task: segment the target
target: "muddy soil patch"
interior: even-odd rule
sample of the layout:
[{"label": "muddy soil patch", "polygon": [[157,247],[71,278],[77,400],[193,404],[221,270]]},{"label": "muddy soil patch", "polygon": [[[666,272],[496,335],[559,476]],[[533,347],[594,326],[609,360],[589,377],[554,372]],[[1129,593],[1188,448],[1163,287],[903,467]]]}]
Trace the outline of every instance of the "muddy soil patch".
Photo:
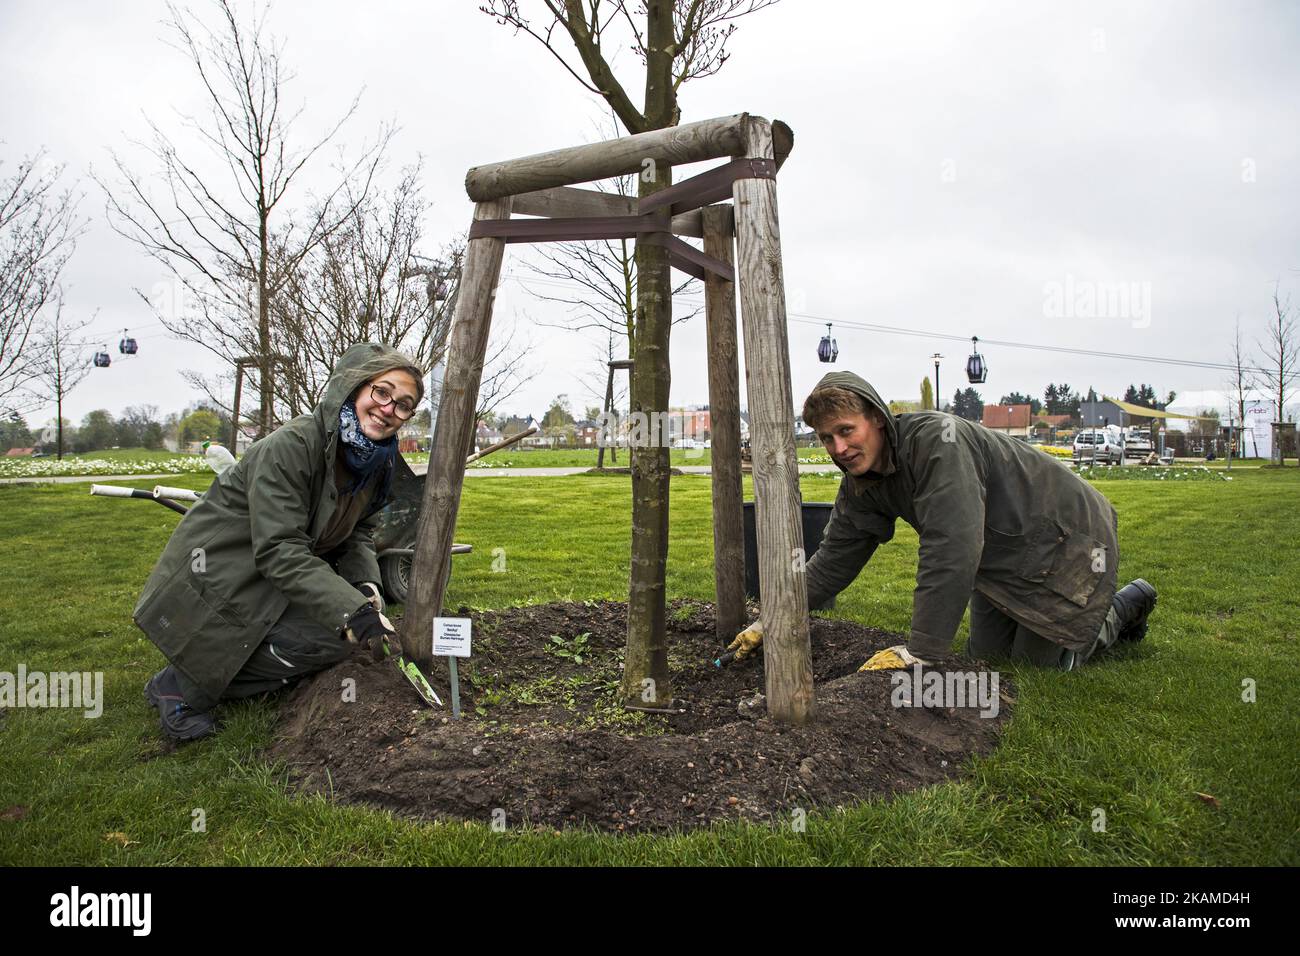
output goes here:
[{"label": "muddy soil patch", "polygon": [[[818,707],[816,720],[799,729],[776,724],[765,715],[761,659],[717,668],[712,605],[675,601],[668,614],[675,712],[665,715],[626,712],[617,704],[627,605],[611,601],[542,605],[481,613],[459,612],[474,619],[474,658],[461,664],[464,720],[418,706],[413,690],[391,665],[376,665],[360,654],[301,683],[281,705],[271,759],[284,760],[299,787],[421,818],[492,822],[494,811],[504,811],[507,826],[587,826],[623,832],[679,830],[731,819],[790,822],[793,809],[849,805],[867,797],[907,791],[958,776],[969,757],[992,751],[1015,698],[1008,681],[1000,681],[992,717],[970,694],[967,707],[948,707],[929,697],[924,707],[896,707],[900,693],[888,672],[856,673],[865,658],[903,638],[844,621],[813,619],[811,633]],[[447,700],[445,667],[433,674],[434,688]],[[979,665],[966,661],[951,668],[974,672]]]}]

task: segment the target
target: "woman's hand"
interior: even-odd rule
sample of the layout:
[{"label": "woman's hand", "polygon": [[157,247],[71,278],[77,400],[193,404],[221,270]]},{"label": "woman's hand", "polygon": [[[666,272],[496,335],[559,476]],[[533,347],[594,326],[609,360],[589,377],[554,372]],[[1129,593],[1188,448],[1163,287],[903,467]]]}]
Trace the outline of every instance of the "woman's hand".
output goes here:
[{"label": "woman's hand", "polygon": [[377,584],[370,582],[362,582],[356,586],[361,593],[366,596],[368,601],[377,611],[382,613],[386,609],[386,605],[382,595],[382,591]]},{"label": "woman's hand", "polygon": [[370,652],[373,660],[380,661],[385,657],[384,641],[390,637],[395,640],[396,632],[389,619],[368,602],[351,616],[344,633],[349,641],[366,645]]}]

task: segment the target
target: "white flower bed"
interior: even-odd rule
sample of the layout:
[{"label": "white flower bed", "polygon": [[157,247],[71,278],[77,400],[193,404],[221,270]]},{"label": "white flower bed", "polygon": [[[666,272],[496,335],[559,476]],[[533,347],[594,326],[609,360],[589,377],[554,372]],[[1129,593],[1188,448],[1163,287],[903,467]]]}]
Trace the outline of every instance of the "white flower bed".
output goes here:
[{"label": "white flower bed", "polygon": [[208,463],[202,456],[178,456],[164,459],[119,459],[115,460],[66,458],[61,461],[54,458],[0,458],[0,478],[34,478],[70,476],[213,473]]}]

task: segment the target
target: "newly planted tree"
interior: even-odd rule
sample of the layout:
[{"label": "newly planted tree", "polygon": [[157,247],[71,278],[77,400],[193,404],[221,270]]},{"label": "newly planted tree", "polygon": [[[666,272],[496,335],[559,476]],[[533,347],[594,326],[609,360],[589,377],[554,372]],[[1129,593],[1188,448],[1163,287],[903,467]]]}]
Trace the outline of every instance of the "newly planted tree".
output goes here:
[{"label": "newly planted tree", "polygon": [[[677,125],[681,119],[677,93],[684,82],[716,73],[727,60],[726,43],[741,16],[770,5],[775,0],[647,0],[634,10],[625,0],[541,0],[542,11],[536,20],[525,16],[516,0],[495,0],[480,9],[541,42],[584,88],[601,98],[630,134],[644,133]],[[666,587],[670,470],[667,443],[652,435],[632,448],[633,511],[627,648],[621,695],[626,705],[657,706],[671,701],[666,634]],[[671,380],[669,358],[673,287],[667,250],[662,244],[635,244],[636,296],[632,342],[631,414],[667,413]],[[611,56],[621,43],[631,47],[643,67],[643,96],[639,107],[617,76]],[[649,160],[637,180],[638,197],[643,200],[672,184],[672,168]],[[579,63],[571,63],[570,53],[576,53]]]}]

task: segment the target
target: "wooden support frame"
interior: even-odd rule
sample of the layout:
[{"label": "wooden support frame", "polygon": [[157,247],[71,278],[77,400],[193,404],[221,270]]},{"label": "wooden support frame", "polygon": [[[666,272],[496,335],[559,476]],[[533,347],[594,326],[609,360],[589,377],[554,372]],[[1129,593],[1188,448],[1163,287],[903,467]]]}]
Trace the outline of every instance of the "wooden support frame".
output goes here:
[{"label": "wooden support frame", "polygon": [[[494,300],[506,242],[572,239],[580,221],[597,217],[623,220],[596,225],[602,232],[626,232],[667,247],[673,264],[705,279],[710,346],[710,402],[719,417],[713,419],[715,538],[720,636],[744,626],[739,444],[739,375],[736,358],[735,296],[737,283],[742,304],[754,474],[768,709],[777,720],[801,724],[813,716],[814,704],[793,409],[774,176],[794,144],[787,125],[744,113],[473,168],[466,176],[467,193],[476,204],[475,226],[468,243],[451,338],[443,404],[430,458],[416,548],[405,650],[425,664],[431,657],[433,616],[441,609],[450,572],[450,553]],[[571,186],[651,169],[657,163],[677,166],[725,157],[733,161],[666,190],[645,209],[634,199]],[[681,242],[679,234],[705,238],[704,252]],[[729,191],[735,210],[726,207],[696,208],[723,199]],[[513,212],[550,219],[510,221]]]},{"label": "wooden support frame", "polygon": [[[586,183],[634,173],[640,174],[657,164],[678,166],[725,157],[747,156],[746,139],[750,115],[742,113],[629,136],[594,144],[567,148],[472,168],[466,175],[466,189],[470,199],[479,202],[555,187]],[[789,127],[779,121],[772,124],[768,138],[776,143],[772,157],[779,167],[792,148],[793,135]]]},{"label": "wooden support frame", "polygon": [[[705,312],[707,336],[715,581],[716,635],[720,644],[731,641],[748,623],[744,583],[745,569],[743,511],[743,484],[740,451],[740,402],[735,282],[710,274],[705,277]],[[731,207],[714,205],[703,208],[704,251],[713,258],[733,265],[734,225]]]},{"label": "wooden support frame", "polygon": [[[793,404],[775,181],[770,179],[740,179],[733,186],[750,424],[759,572],[764,633],[764,657],[768,712],[779,721],[802,724],[814,715],[814,699],[797,460],[794,433]],[[770,159],[773,150],[770,124],[753,116],[746,121],[749,156]]]},{"label": "wooden support frame", "polygon": [[[448,348],[448,361],[424,489],[413,560],[407,625],[402,640],[405,653],[427,668],[432,659],[433,620],[441,610],[450,573],[453,538],[466,465],[465,459],[472,449],[478,393],[485,361],[495,295],[500,279],[505,240],[491,237],[468,240],[465,251],[456,308]],[[476,204],[474,219],[507,219],[511,213],[510,197]]]},{"label": "wooden support frame", "polygon": [[[607,388],[603,412],[605,416],[605,427],[608,428],[610,420],[609,415],[613,412],[614,382],[614,375],[617,370],[631,370],[635,363],[631,360],[616,360],[608,362],[608,373]],[[597,470],[603,469],[606,446],[603,441],[598,441],[598,455]],[[610,448],[612,461],[617,461],[616,451],[617,443]],[[628,451],[630,456],[630,447]]]}]

